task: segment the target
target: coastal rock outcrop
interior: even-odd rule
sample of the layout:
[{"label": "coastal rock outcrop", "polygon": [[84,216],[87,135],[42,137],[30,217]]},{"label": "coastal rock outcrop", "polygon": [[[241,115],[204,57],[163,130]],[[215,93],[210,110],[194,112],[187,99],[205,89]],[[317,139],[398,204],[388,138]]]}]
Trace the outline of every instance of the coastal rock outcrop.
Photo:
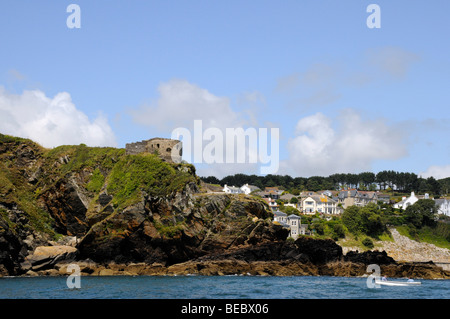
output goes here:
[{"label": "coastal rock outcrop", "polygon": [[163,198],[143,197],[140,202],[121,211],[114,213],[92,226],[78,246],[82,257],[89,258],[101,262],[114,262],[118,263],[131,262],[161,263],[167,265],[178,263],[210,254],[219,254],[235,247],[244,246],[261,245],[286,239],[288,231],[266,220],[271,214],[263,202],[242,196],[222,194],[206,196],[202,194],[195,193],[195,187],[191,186],[190,190],[186,191],[183,201],[177,193],[174,198]]},{"label": "coastal rock outcrop", "polygon": [[71,246],[58,245],[56,246],[41,246],[37,247],[33,254],[26,257],[25,262],[21,265],[24,272],[30,270],[34,271],[52,268],[58,263],[65,262],[67,263],[76,260],[78,254],[78,250]]}]

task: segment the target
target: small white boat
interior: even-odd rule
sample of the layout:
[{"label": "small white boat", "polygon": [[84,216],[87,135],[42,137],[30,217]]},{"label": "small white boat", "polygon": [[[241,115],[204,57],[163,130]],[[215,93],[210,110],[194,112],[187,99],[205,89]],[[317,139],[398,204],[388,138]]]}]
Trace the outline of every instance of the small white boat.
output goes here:
[{"label": "small white boat", "polygon": [[383,285],[388,286],[416,286],[421,285],[421,282],[417,281],[391,281],[375,280],[375,284]]}]

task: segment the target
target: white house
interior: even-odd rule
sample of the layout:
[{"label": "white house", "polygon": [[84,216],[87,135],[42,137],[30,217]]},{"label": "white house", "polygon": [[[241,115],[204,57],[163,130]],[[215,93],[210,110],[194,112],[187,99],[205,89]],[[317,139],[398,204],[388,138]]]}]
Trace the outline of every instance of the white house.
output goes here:
[{"label": "white house", "polygon": [[405,210],[408,206],[412,205],[420,199],[416,196],[415,196],[414,192],[411,192],[411,194],[408,198],[404,197],[401,198],[403,199],[399,202],[394,204],[393,207],[395,208],[399,208]]},{"label": "white house", "polygon": [[287,226],[287,214],[278,210],[274,212],[274,221],[279,222],[281,224],[286,224]]},{"label": "white house", "polygon": [[226,184],[225,183],[223,190],[223,192],[232,194],[236,194],[243,193],[243,191],[238,187],[233,186],[229,186]]},{"label": "white house", "polygon": [[329,197],[323,195],[319,196],[314,195],[306,197],[302,201],[302,209],[303,213],[309,214],[313,214],[317,212],[321,213],[330,214],[336,214],[339,212],[337,208],[337,202]]},{"label": "white house", "polygon": [[448,199],[435,199],[435,201],[437,208],[437,214],[442,214],[448,216],[450,216],[450,200]]},{"label": "white house", "polygon": [[242,192],[246,194],[247,195],[254,191],[260,190],[257,186],[246,184],[244,185],[240,188]]}]

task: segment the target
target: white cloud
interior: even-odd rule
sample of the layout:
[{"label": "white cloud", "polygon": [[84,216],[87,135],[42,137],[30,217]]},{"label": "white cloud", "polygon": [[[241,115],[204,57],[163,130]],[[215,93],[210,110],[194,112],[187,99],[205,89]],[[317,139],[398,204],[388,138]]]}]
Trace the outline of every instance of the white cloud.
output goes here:
[{"label": "white cloud", "polygon": [[433,165],[428,168],[425,172],[420,172],[422,173],[418,174],[424,178],[427,178],[431,176],[435,178],[436,179],[441,179],[445,178],[450,177],[450,165],[444,165],[440,166],[436,165]]},{"label": "white cloud", "polygon": [[202,120],[204,128],[213,127],[223,128],[241,126],[246,122],[241,119],[239,114],[233,111],[230,105],[230,99],[227,97],[219,97],[200,87],[185,80],[180,80],[176,79],[168,82],[162,83],[158,86],[159,97],[157,101],[149,105],[142,105],[139,109],[130,111],[135,122],[143,125],[155,127],[160,130],[172,130],[177,127],[182,127],[191,128],[194,120]]},{"label": "white cloud", "polygon": [[70,94],[65,92],[58,93],[52,98],[47,97],[44,92],[37,90],[24,91],[21,95],[8,93],[3,87],[0,87],[0,133],[29,138],[39,143],[45,147],[53,147],[66,144],[77,144],[84,143],[90,146],[116,146],[116,140],[114,134],[105,117],[100,114],[94,121],[90,121],[86,114],[77,109],[73,103]]},{"label": "white cloud", "polygon": [[[160,84],[158,88],[159,97],[151,103],[130,111],[134,122],[147,127],[152,131],[166,132],[167,137],[171,137],[172,133],[181,132],[183,143],[183,159],[196,165],[198,175],[203,176],[214,175],[220,177],[232,174],[245,172],[250,173],[258,173],[258,164],[250,161],[251,154],[255,154],[255,149],[248,144],[239,150],[234,141],[226,138],[227,129],[247,128],[258,125],[254,112],[258,108],[265,105],[265,97],[258,92],[246,92],[238,95],[237,102],[240,107],[239,112],[232,110],[230,98],[217,96],[207,90],[185,80],[174,79]],[[226,150],[234,149],[234,161],[227,162],[226,157]],[[211,154],[209,146],[218,141],[214,154],[218,157],[206,156]],[[237,153],[245,149],[245,162],[239,162]],[[190,142],[185,140],[184,132],[189,131],[190,137]],[[178,132],[176,128],[184,128]],[[201,124],[194,127],[194,123]],[[221,158],[222,162],[215,160]]]},{"label": "white cloud", "polygon": [[370,169],[374,160],[399,159],[407,154],[404,136],[399,129],[388,125],[383,119],[369,120],[363,120],[360,115],[351,109],[345,109],[337,119],[332,119],[319,112],[313,115],[300,119],[297,124],[296,131],[297,136],[289,140],[288,149],[290,154],[289,159],[283,162],[281,166],[284,172],[301,176],[327,176],[334,173],[359,172]]}]

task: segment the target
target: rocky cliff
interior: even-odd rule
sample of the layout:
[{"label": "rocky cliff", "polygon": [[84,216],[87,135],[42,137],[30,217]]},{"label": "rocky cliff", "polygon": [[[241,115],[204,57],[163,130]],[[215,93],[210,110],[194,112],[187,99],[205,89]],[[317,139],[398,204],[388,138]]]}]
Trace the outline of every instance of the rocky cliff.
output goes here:
[{"label": "rocky cliff", "polygon": [[32,141],[0,134],[0,275],[66,275],[68,263],[79,263],[83,275],[108,275],[131,274],[164,275],[192,273],[210,275],[233,274],[286,275],[364,275],[368,263],[382,264],[391,276],[417,273],[424,277],[448,278],[449,274],[430,264],[420,266],[398,264],[384,253],[342,253],[342,248],[331,240],[320,240],[303,237],[294,242],[286,241],[288,230],[272,223],[273,216],[265,203],[259,199],[243,195],[204,193],[193,165],[166,163],[153,154],[126,155],[124,149],[106,148],[93,148],[83,145],[58,147],[50,150],[43,148]]},{"label": "rocky cliff", "polygon": [[[91,148],[84,145],[74,146],[62,146],[49,151],[28,140],[0,135],[0,248],[0,274],[20,274],[31,269],[43,269],[33,264],[35,251],[37,247],[57,245],[68,236],[75,236],[76,254],[70,254],[72,259],[88,259],[101,263],[128,263],[132,262],[159,263],[166,265],[182,262],[209,254],[217,254],[242,245],[256,246],[285,240],[287,234],[286,230],[271,223],[272,215],[263,201],[241,195],[211,194],[201,194],[199,180],[192,165],[165,163],[153,154],[126,155],[124,150],[109,148]],[[49,267],[55,263],[45,262]]]}]

